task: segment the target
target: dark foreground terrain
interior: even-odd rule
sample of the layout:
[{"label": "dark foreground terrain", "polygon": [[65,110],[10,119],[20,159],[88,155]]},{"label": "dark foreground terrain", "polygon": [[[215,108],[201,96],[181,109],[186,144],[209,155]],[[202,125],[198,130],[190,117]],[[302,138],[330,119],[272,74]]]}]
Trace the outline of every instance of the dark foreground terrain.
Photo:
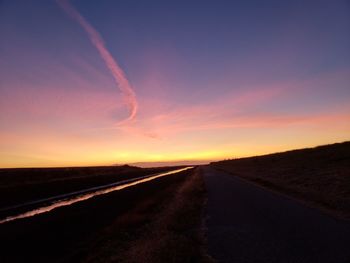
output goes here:
[{"label": "dark foreground terrain", "polygon": [[117,182],[122,180],[135,178],[160,172],[176,169],[178,167],[146,168],[142,168],[125,165],[123,166],[80,167],[56,168],[26,168],[4,169],[0,169],[0,209],[6,207],[15,205],[39,199],[67,193],[98,186]]},{"label": "dark foreground terrain", "polygon": [[331,145],[321,146],[314,148],[297,150],[254,157],[229,160],[211,163],[211,166],[247,180],[267,188],[293,197],[309,205],[316,207],[337,217],[350,219],[350,142],[344,142]]},{"label": "dark foreground terrain", "polygon": [[[289,262],[302,263],[306,262],[343,263],[350,262],[350,223],[347,219],[350,213],[350,142],[256,157],[223,161],[169,175],[57,209],[36,216],[0,224],[0,262],[121,262],[129,263],[192,262],[214,262],[208,255],[221,262]],[[5,197],[1,202],[6,205],[81,189],[111,183],[175,169],[174,167],[145,169],[124,166],[120,167],[107,167],[55,169],[2,170],[0,197]],[[203,217],[207,229],[205,238],[202,224]]]},{"label": "dark foreground terrain", "polygon": [[0,262],[206,262],[203,251],[203,239],[200,233],[202,204],[204,199],[204,184],[198,170],[191,169],[183,172],[162,177],[152,181],[94,198],[32,217],[0,224],[0,240],[1,244]]}]

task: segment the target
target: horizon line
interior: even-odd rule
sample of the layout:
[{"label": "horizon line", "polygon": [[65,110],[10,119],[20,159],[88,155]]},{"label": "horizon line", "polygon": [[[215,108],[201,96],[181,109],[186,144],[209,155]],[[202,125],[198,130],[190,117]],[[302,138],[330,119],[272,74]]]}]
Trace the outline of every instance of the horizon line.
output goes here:
[{"label": "horizon line", "polygon": [[272,152],[258,155],[241,156],[233,157],[235,156],[224,158],[202,159],[188,160],[184,160],[162,161],[142,161],[123,163],[106,164],[96,165],[83,165],[61,166],[33,166],[11,167],[0,167],[0,169],[43,169],[48,168],[46,169],[65,168],[85,168],[92,167],[90,168],[97,167],[111,167],[116,166],[114,167],[127,166],[125,165],[132,166],[142,168],[163,167],[161,166],[137,166],[137,164],[157,164],[155,163],[162,164],[170,164],[165,166],[172,167],[171,163],[176,164],[172,166],[180,166],[175,163],[187,163],[187,165],[192,162],[201,162],[204,164],[196,164],[201,165],[208,164],[212,162],[246,158],[250,158],[269,155],[289,152],[293,151],[310,149],[337,144],[350,143],[350,138],[349,140],[338,142],[317,145],[308,147],[300,148],[288,149],[288,150]]}]

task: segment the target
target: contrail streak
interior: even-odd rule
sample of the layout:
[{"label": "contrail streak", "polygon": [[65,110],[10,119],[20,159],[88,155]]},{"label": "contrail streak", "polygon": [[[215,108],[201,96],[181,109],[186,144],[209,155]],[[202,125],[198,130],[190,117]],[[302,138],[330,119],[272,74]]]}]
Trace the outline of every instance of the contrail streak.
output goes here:
[{"label": "contrail streak", "polygon": [[112,74],[115,80],[117,85],[121,91],[123,95],[128,107],[130,112],[129,117],[125,120],[131,120],[135,118],[138,109],[138,105],[135,93],[131,85],[126,77],[124,72],[118,64],[105,46],[103,39],[100,35],[93,27],[69,2],[69,0],[56,0],[63,10],[81,25],[88,35],[92,43],[98,51],[101,57]]}]

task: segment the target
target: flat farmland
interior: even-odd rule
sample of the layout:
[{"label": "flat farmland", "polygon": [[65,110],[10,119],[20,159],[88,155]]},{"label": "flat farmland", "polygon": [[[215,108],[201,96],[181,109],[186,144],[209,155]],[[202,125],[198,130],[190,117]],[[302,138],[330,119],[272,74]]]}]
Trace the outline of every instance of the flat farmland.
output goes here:
[{"label": "flat farmland", "polygon": [[58,168],[26,168],[4,169],[0,169],[0,208],[8,207],[35,200],[60,195],[93,187],[114,183],[120,181],[144,176],[167,171],[175,169],[179,167],[144,168],[143,168],[126,165],[122,166],[80,167]]},{"label": "flat farmland", "polygon": [[[97,262],[99,258],[104,262],[113,262],[117,257],[119,262],[137,262],[136,258],[132,259],[131,249],[142,248],[144,243],[153,244],[154,247],[142,252],[148,254],[150,261],[143,260],[138,262],[160,262],[171,255],[169,248],[179,251],[184,255],[178,260],[201,260],[201,249],[202,243],[200,233],[201,212],[204,195],[204,185],[202,179],[197,170],[190,169],[181,172],[169,175],[144,183],[96,197],[68,206],[58,208],[48,213],[44,213],[36,216],[0,224],[1,242],[2,252],[0,256],[0,262],[84,262],[88,261]],[[164,242],[155,242],[160,238],[165,238],[170,235],[180,236],[184,241],[188,240],[189,246],[181,247],[179,242],[175,242],[173,248],[170,244],[160,249],[159,246]],[[156,232],[174,228],[171,234],[160,234]],[[178,225],[179,217],[189,219],[184,223]],[[147,236],[147,242],[143,234],[148,232],[153,234]],[[150,236],[154,237],[152,242],[148,241]],[[124,254],[129,256],[122,258]]]}]

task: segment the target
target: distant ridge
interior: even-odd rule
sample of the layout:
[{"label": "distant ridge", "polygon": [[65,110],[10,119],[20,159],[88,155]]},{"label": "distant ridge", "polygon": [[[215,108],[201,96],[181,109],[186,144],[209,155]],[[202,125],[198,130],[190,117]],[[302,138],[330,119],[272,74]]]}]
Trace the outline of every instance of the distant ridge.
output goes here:
[{"label": "distant ridge", "polygon": [[208,164],[210,163],[209,159],[208,161],[201,161],[195,160],[197,161],[177,161],[159,162],[138,162],[128,164],[131,166],[135,166],[144,168],[155,167],[176,166],[191,165],[199,165]]}]

